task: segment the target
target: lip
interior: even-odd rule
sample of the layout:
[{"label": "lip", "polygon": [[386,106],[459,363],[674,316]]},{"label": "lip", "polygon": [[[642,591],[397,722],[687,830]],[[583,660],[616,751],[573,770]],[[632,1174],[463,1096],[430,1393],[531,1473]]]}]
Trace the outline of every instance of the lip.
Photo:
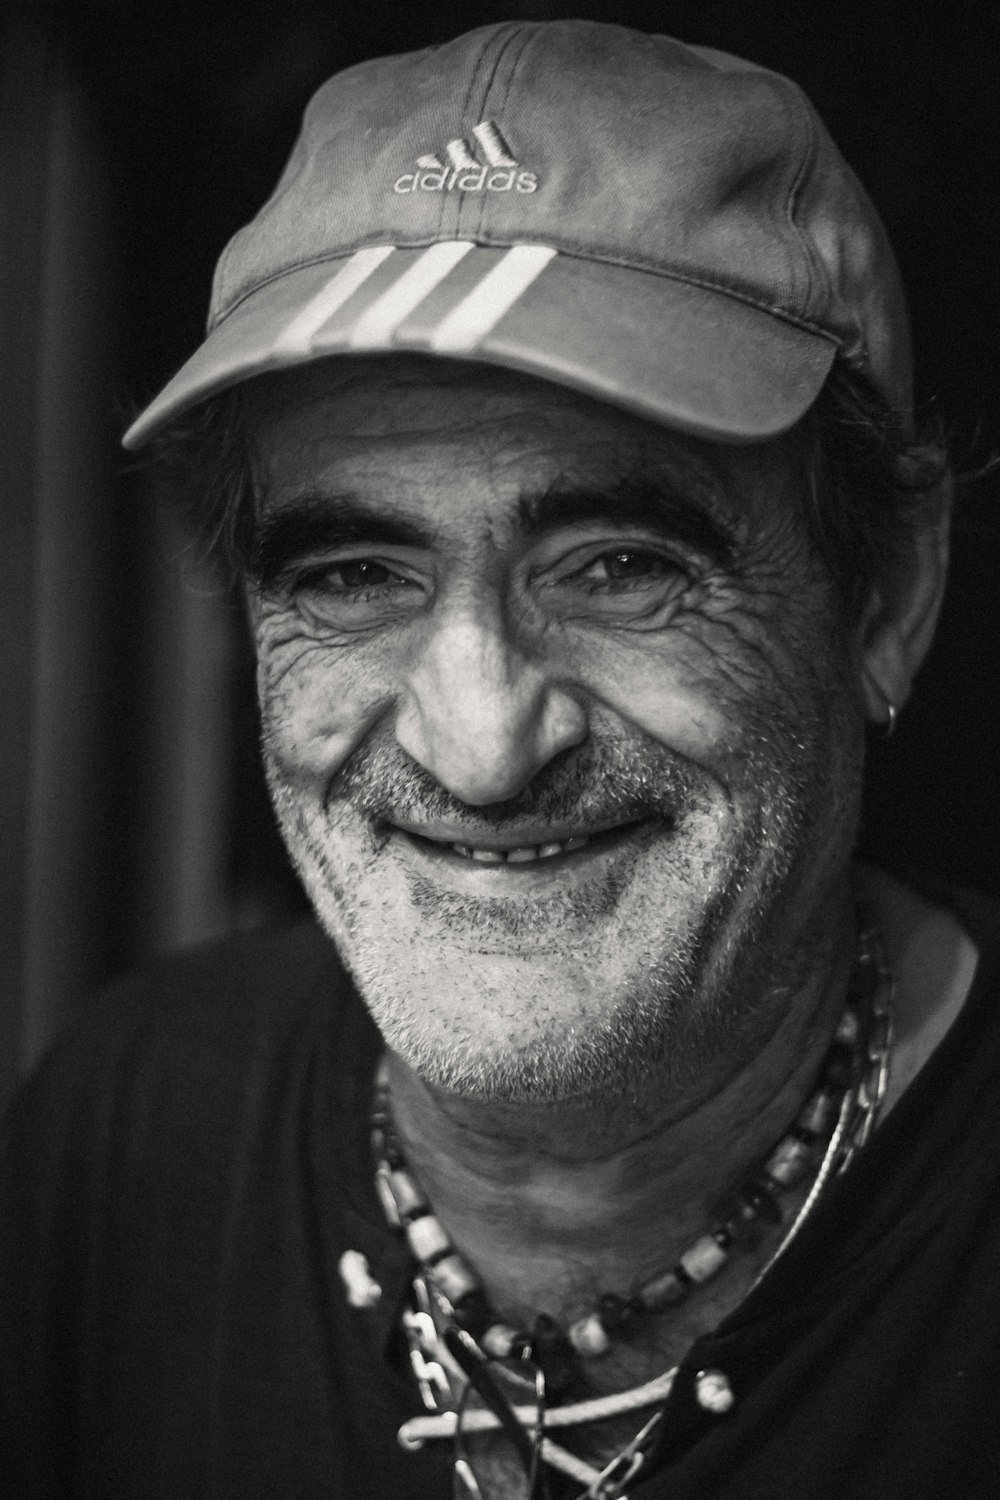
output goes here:
[{"label": "lip", "polygon": [[[518,828],[515,833],[491,834],[488,841],[485,833],[462,827],[460,838],[446,840],[424,834],[402,824],[385,825],[422,866],[450,872],[448,878],[471,889],[503,889],[544,887],[554,878],[568,878],[573,870],[582,876],[588,867],[598,866],[630,846],[644,845],[657,828],[664,831],[669,825],[664,819],[645,817],[622,823],[605,824],[582,835],[578,830],[557,840],[550,825],[540,838],[536,829]],[[530,850],[534,851],[530,857],[518,857]],[[529,845],[529,836],[538,841]],[[481,851],[479,856],[467,851]]]},{"label": "lip", "polygon": [[502,828],[479,829],[467,823],[457,824],[434,820],[417,822],[404,819],[388,819],[385,826],[422,842],[437,844],[446,849],[458,845],[505,854],[510,851],[578,840],[592,841],[606,834],[623,832],[653,820],[648,816],[639,816],[584,825],[567,823],[524,823]]}]

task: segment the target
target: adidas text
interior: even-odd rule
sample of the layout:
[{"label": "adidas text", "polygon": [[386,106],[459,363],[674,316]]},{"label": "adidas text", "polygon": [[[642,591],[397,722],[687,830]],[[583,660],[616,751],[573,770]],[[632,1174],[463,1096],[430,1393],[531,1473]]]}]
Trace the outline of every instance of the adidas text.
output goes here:
[{"label": "adidas text", "polygon": [[534,193],[538,187],[538,178],[534,172],[507,167],[491,170],[485,166],[476,168],[431,169],[402,174],[394,184],[394,193],[459,191],[464,192],[507,192]]}]

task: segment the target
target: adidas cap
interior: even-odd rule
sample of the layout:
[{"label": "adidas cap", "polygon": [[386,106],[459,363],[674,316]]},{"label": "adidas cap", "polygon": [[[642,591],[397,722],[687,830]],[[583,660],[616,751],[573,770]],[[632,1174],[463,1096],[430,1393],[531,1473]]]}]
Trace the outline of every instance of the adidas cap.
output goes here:
[{"label": "adidas cap", "polygon": [[129,430],[124,443],[133,449],[192,405],[253,375],[336,354],[406,350],[499,364],[572,386],[684,431],[739,443],[786,431],[811,406],[836,357],[862,370],[904,418],[911,406],[909,340],[904,302],[893,257],[879,219],[806,98],[792,81],[720,52],[596,22],[556,21],[492,25],[428,50],[369,61],[336,75],[313,98],[289,163],[268,203],[226,248],[216,269],[206,341]]}]

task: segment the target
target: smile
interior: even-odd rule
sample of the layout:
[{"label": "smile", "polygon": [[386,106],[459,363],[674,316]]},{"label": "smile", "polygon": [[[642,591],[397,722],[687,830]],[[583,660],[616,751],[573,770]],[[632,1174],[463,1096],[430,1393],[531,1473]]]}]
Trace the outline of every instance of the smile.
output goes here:
[{"label": "smile", "polygon": [[394,825],[396,835],[404,838],[415,851],[451,866],[455,871],[460,866],[479,871],[509,869],[526,878],[534,872],[551,877],[556,871],[569,871],[579,865],[586,867],[595,857],[611,855],[616,849],[634,845],[637,838],[642,842],[656,830],[662,833],[669,825],[661,819],[639,818],[608,827],[590,829],[585,833],[572,833],[566,829],[544,830],[536,824],[534,828],[508,832],[505,838],[492,831],[490,835],[463,839],[454,837],[459,829],[439,826],[422,827]]},{"label": "smile", "polygon": [[519,847],[507,849],[481,848],[461,843],[451,843],[450,848],[464,857],[476,861],[495,864],[508,863],[526,864],[555,857],[585,847],[590,841],[588,837],[572,837],[564,840],[548,842],[540,845]]}]

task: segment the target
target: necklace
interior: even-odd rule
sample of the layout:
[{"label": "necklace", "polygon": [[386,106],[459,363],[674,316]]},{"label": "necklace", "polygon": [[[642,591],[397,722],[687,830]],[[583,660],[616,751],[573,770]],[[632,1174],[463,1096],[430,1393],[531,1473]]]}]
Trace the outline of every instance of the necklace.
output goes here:
[{"label": "necklace", "polygon": [[[628,1297],[608,1291],[564,1332],[548,1314],[539,1314],[532,1329],[516,1327],[493,1314],[478,1276],[451,1241],[404,1156],[392,1119],[390,1090],[384,1061],[378,1072],[372,1121],[377,1192],[390,1225],[404,1234],[419,1267],[414,1280],[414,1304],[403,1317],[412,1367],[430,1416],[411,1420],[400,1431],[400,1442],[409,1448],[454,1432],[455,1391],[464,1378],[438,1330],[439,1323],[466,1342],[479,1358],[513,1359],[528,1357],[543,1370],[547,1386],[556,1396],[567,1391],[582,1360],[599,1358],[643,1320],[665,1314],[718,1274],[758,1223],[780,1225],[787,1216],[781,1200],[813,1174],[812,1186],[756,1282],[755,1287],[790,1246],[832,1177],[843,1172],[872,1135],[887,1088],[892,1031],[892,980],[877,927],[860,912],[858,949],[843,1012],[811,1095],[790,1126],[713,1221],[672,1266],[654,1276]],[[559,1447],[546,1435],[541,1449],[544,1461],[587,1484],[586,1495],[620,1495],[641,1467],[660,1414],[656,1412],[636,1436],[603,1470],[596,1470]],[[549,1409],[545,1429],[591,1421],[664,1402],[674,1370],[634,1390]],[[721,1372],[705,1371],[698,1376],[697,1397],[704,1408],[721,1415],[733,1405],[733,1394]],[[480,1414],[484,1428],[498,1423],[489,1412]]]}]

